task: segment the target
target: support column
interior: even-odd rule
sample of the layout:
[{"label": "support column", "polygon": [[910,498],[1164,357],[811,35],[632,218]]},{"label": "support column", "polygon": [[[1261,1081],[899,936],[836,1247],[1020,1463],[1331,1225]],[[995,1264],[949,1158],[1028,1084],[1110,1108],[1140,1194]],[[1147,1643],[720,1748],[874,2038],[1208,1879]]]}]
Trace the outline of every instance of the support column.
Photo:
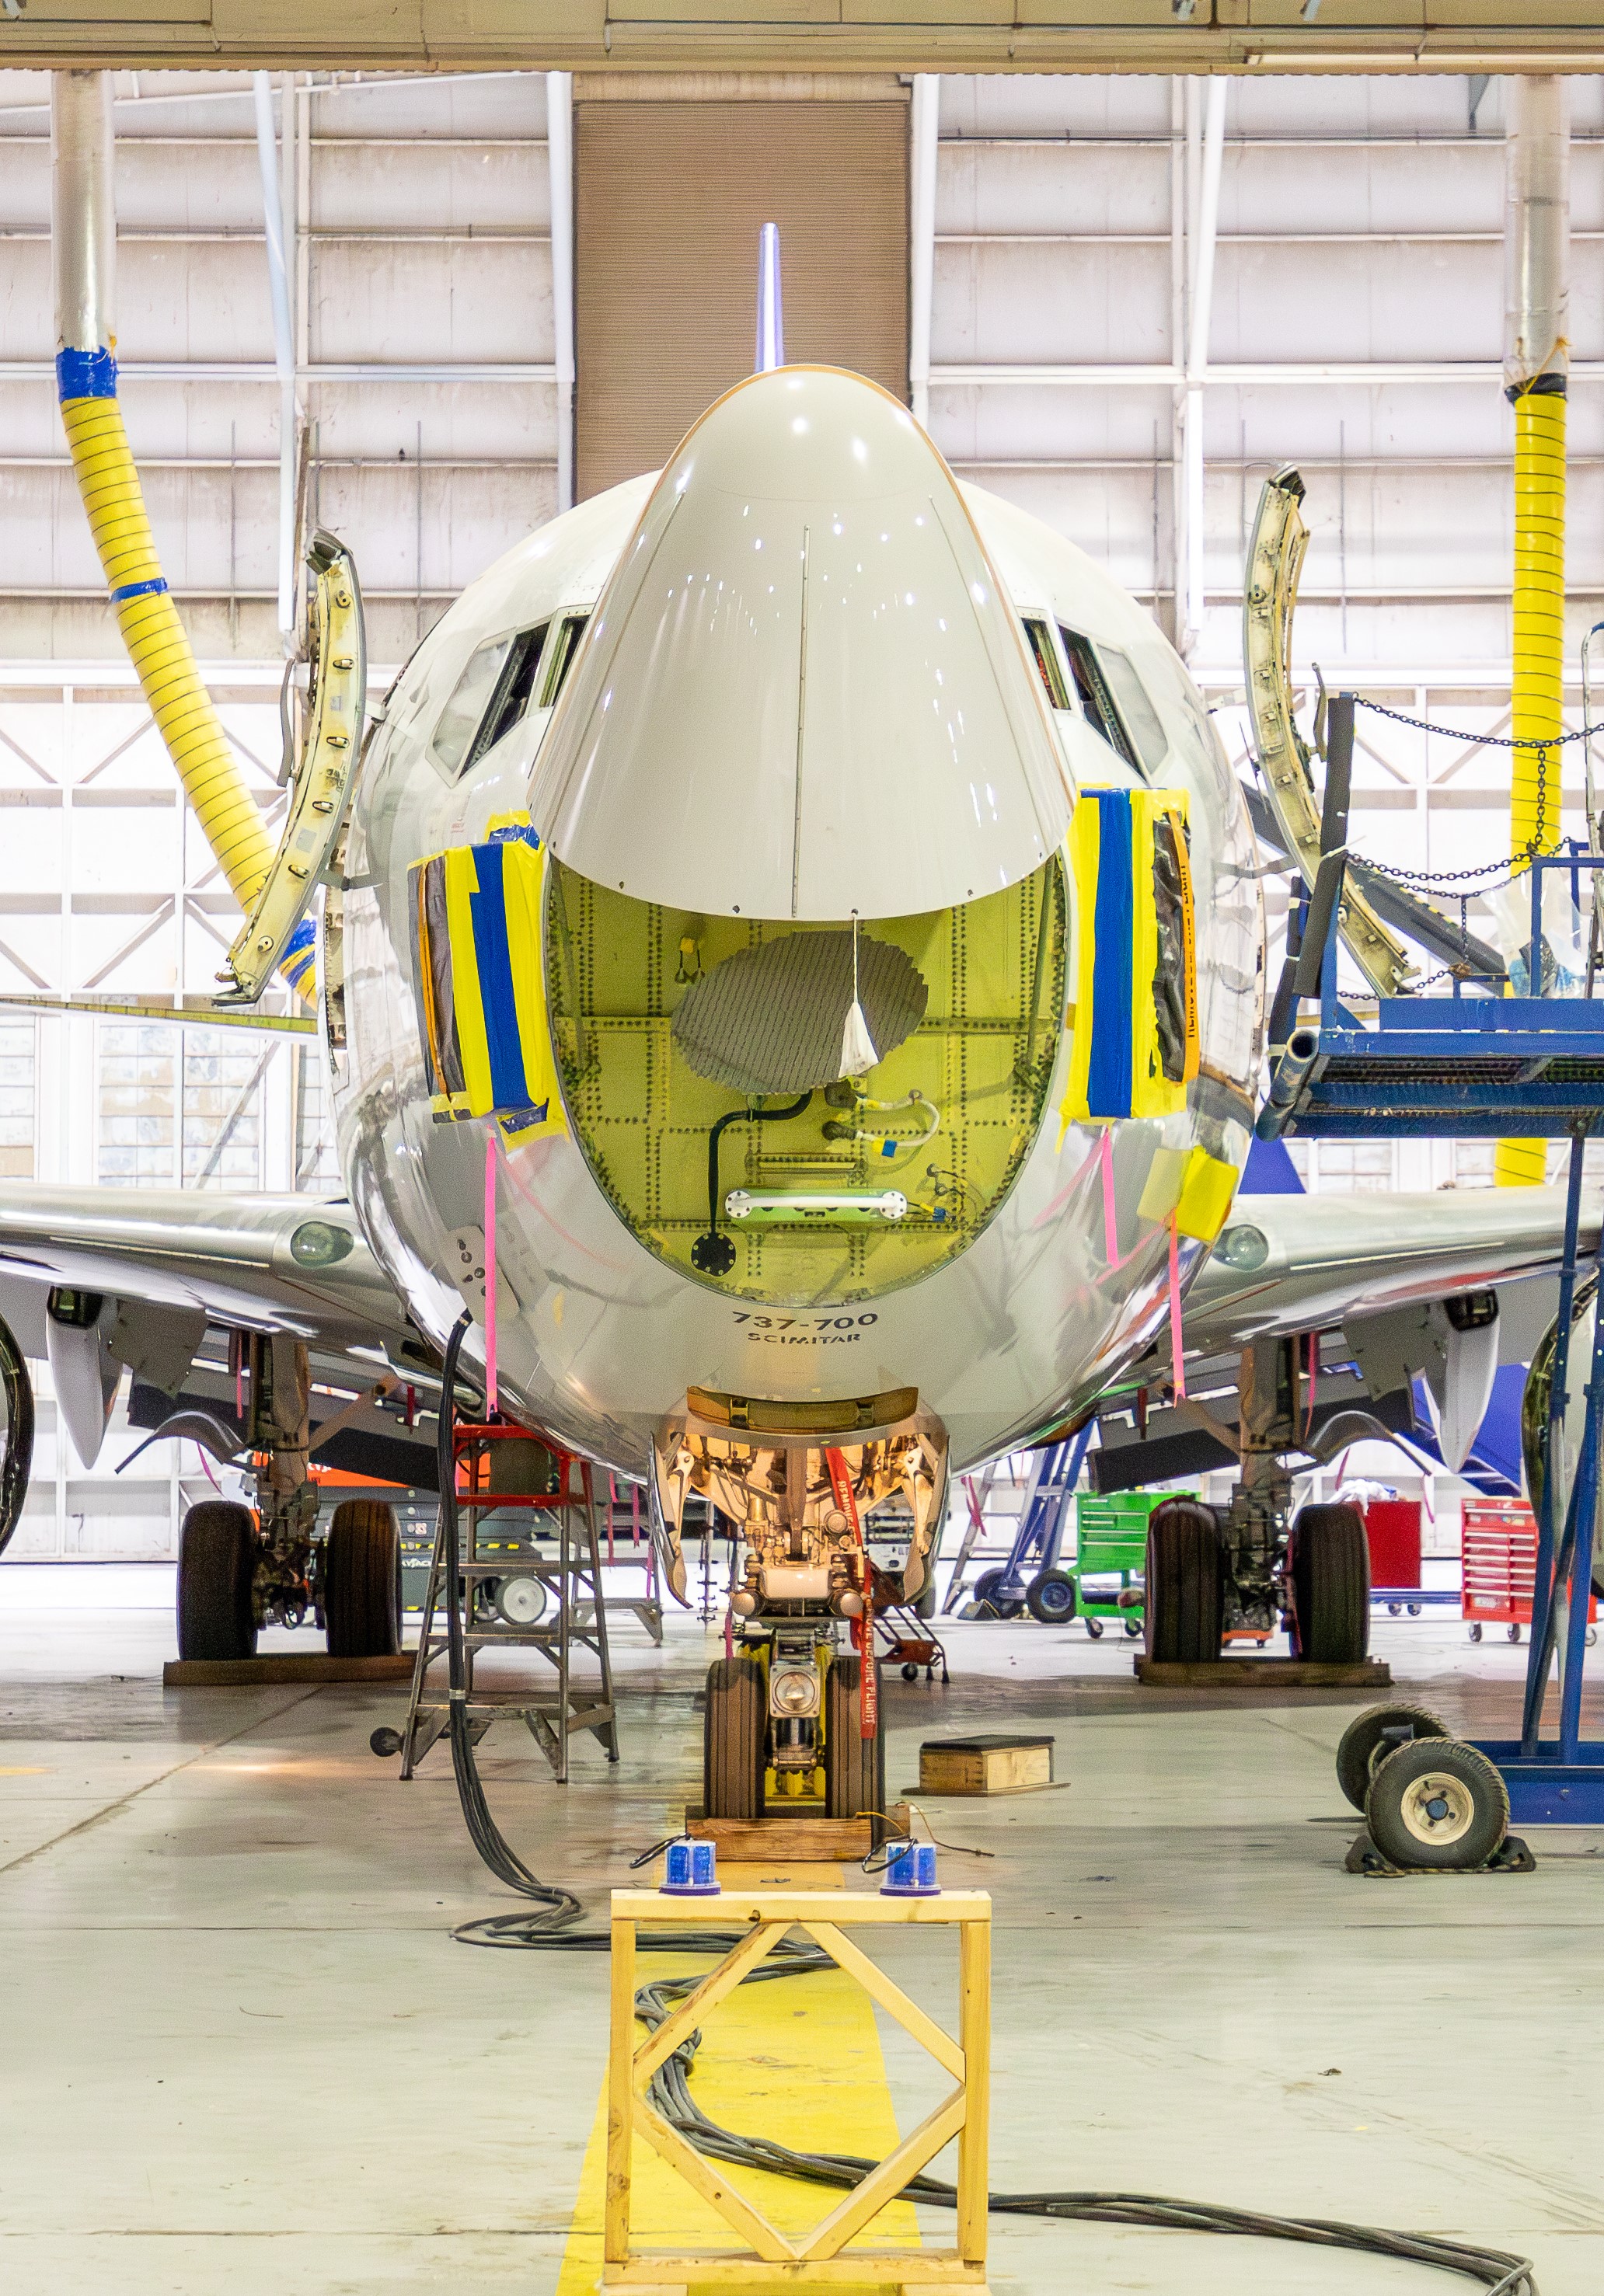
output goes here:
[{"label": "support column", "polygon": [[1183,651],[1190,659],[1198,645],[1205,619],[1204,397],[1213,297],[1224,123],[1229,81],[1222,77],[1209,79],[1197,181],[1197,200],[1188,217],[1189,288],[1185,400],[1183,422],[1185,567],[1186,596],[1180,620]]},{"label": "support column", "polygon": [[921,73],[913,78],[910,127],[909,379],[911,409],[917,422],[928,430],[940,108],[940,76]]},{"label": "support column", "polygon": [[546,75],[547,86],[551,256],[556,397],[556,508],[560,512],[574,506],[574,404],[575,370],[572,105],[572,75],[554,70]]}]

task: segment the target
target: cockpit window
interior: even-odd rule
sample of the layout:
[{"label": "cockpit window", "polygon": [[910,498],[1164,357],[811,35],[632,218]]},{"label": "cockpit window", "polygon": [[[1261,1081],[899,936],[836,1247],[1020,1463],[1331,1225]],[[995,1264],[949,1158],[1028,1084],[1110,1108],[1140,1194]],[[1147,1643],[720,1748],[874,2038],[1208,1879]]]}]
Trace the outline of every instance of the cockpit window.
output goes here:
[{"label": "cockpit window", "polygon": [[1139,771],[1141,763],[1119,711],[1097,653],[1088,638],[1061,624],[1059,632],[1082,709],[1089,723],[1128,765]]},{"label": "cockpit window", "polygon": [[512,634],[506,634],[481,644],[469,659],[442,712],[431,743],[431,756],[452,775],[461,771],[471,744],[486,711],[514,642]]},{"label": "cockpit window", "polygon": [[1143,764],[1149,771],[1157,770],[1170,747],[1164,729],[1133,660],[1123,650],[1102,644],[1096,652],[1123,720],[1133,740]]},{"label": "cockpit window", "polygon": [[1024,625],[1033,660],[1051,709],[1061,711],[1067,710],[1071,706],[1062,671],[1045,621],[1027,618]]},{"label": "cockpit window", "polygon": [[477,649],[465,667],[442,716],[432,745],[432,755],[452,775],[472,768],[525,714],[531,704],[550,625],[544,623],[531,629],[493,640]]},{"label": "cockpit window", "polygon": [[541,693],[541,706],[549,708],[554,705],[565,680],[589,615],[580,613],[564,616],[547,652],[546,672]]}]

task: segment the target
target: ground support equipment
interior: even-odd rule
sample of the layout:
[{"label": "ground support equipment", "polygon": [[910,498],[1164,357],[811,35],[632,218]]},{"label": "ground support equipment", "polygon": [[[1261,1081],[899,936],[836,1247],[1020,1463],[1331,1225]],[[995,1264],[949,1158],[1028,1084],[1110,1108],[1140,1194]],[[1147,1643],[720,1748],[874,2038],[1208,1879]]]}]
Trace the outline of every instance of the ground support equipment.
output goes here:
[{"label": "ground support equipment", "polygon": [[[1258,1123],[1260,1136],[1570,1138],[1567,1209],[1549,1413],[1542,1440],[1543,1485],[1534,1558],[1530,1639],[1520,1738],[1478,1742],[1475,1749],[1503,1783],[1506,1824],[1604,1824],[1604,1746],[1581,1741],[1581,1685],[1590,1622],[1600,1471],[1604,1464],[1604,1311],[1596,1315],[1583,1435],[1562,1519],[1559,1513],[1573,1312],[1577,1289],[1584,1142],[1604,1128],[1604,999],[1464,995],[1473,967],[1453,967],[1453,995],[1438,999],[1382,996],[1377,1029],[1363,1028],[1337,998],[1336,952],[1346,837],[1345,784],[1315,887],[1306,904],[1305,949],[1287,991],[1320,996],[1319,1026],[1289,1028]],[[1532,909],[1526,972],[1542,986],[1547,957],[1542,892],[1551,872],[1567,875],[1576,906],[1604,855],[1580,850],[1526,859]],[[1559,1668],[1558,1734],[1542,1737],[1542,1708],[1556,1658]],[[1332,701],[1332,740],[1343,704],[1351,757],[1352,696]],[[1595,917],[1588,986],[1598,971],[1597,902],[1589,892],[1584,906]],[[1311,959],[1318,965],[1318,984],[1305,972]],[[1604,1245],[1598,1268],[1604,1290]]]},{"label": "ground support equipment", "polygon": [[[402,1739],[402,1779],[407,1779],[449,1723],[450,1702],[444,1681],[431,1675],[449,1658],[448,1605],[459,1605],[466,1673],[465,1710],[475,1744],[496,1720],[522,1719],[546,1755],[559,1783],[567,1781],[569,1740],[577,1731],[590,1730],[613,1762],[619,1753],[592,1470],[588,1464],[514,1423],[457,1423],[452,1431],[453,1469],[462,1544],[457,1586],[448,1585],[443,1508],[413,1670],[411,1698]],[[479,1652],[505,1648],[535,1651],[555,1672],[551,1689],[481,1687],[473,1678]],[[596,1670],[588,1679],[575,1677],[576,1650],[592,1657]],[[547,1489],[509,1488],[521,1477],[548,1481]]]},{"label": "ground support equipment", "polygon": [[[1082,1493],[1076,1498],[1076,1606],[1090,1639],[1100,1638],[1106,1622],[1122,1623],[1126,1637],[1135,1640],[1142,1632],[1147,1526],[1153,1510],[1165,1496],[1191,1496],[1189,1493],[1138,1491],[1097,1496]],[[1106,1592],[1093,1594],[1088,1590],[1088,1580],[1104,1582]],[[1106,1581],[1118,1579],[1117,1594],[1106,1587]]]},{"label": "ground support equipment", "polygon": [[983,1571],[974,1586],[974,1599],[982,1614],[1013,1619],[1025,1607],[1042,1623],[1068,1624],[1076,1613],[1075,1581],[1059,1562],[1074,1490],[1092,1432],[1090,1423],[1074,1437],[1036,1451],[1016,1536],[1004,1562]]},{"label": "ground support equipment", "polygon": [[[950,1891],[909,1898],[824,1891],[727,1891],[677,1898],[647,1890],[613,1892],[607,2179],[602,2290],[688,2296],[689,2288],[805,2291],[866,2284],[900,2288],[908,2296],[944,2289],[985,2291],[987,2251],[991,1899],[983,1892]],[[954,2083],[950,2092],[891,2154],[851,2188],[808,2236],[787,2238],[658,2111],[646,2094],[654,2074],[794,1928],[818,1944],[931,2054]],[[849,1927],[957,1926],[959,1944],[959,2028],[956,2039],[945,2032],[845,1934]],[[745,1925],[746,1932],[647,2038],[637,2033],[637,1931],[707,1925],[711,1918]],[[634,2142],[638,2136],[744,2243],[740,2249],[646,2250],[634,2245],[630,2218]],[[958,2143],[955,2241],[950,2249],[846,2248],[955,2136]]]}]

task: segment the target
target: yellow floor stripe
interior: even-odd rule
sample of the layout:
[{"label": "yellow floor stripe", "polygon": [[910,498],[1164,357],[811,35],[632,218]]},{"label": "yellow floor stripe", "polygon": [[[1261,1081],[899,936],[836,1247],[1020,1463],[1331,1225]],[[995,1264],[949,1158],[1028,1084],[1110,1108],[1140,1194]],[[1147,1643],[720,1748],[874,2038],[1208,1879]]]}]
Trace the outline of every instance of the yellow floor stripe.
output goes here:
[{"label": "yellow floor stripe", "polygon": [[[899,2142],[873,2005],[850,1977],[833,1972],[740,1988],[711,2018],[692,2076],[698,2101],[708,2115],[731,2129],[775,2136],[805,2149],[847,2151],[881,2159]],[[633,2237],[644,2245],[736,2245],[730,2228],[637,2139],[633,2163]],[[594,2296],[601,2267],[605,2159],[606,2087],[604,2077],[556,2296]],[[812,2227],[837,2204],[840,2194],[754,2170],[729,2168],[723,2172],[784,2233],[791,2236]],[[731,1887],[840,1887],[837,1868],[721,1867],[721,1878]],[[919,2237],[912,2205],[897,2202],[873,2222],[867,2239],[874,2247],[917,2247]],[[683,1956],[642,1956],[641,1981],[687,1967]],[[716,1902],[709,1905],[710,1927],[718,1923]]]}]

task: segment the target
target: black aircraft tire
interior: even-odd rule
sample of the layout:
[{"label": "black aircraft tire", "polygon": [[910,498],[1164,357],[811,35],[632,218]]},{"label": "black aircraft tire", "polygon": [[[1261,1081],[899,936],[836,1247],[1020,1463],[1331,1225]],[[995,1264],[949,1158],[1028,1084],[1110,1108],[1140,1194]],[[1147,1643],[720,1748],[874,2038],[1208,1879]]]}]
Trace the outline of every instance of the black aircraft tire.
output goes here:
[{"label": "black aircraft tire", "polygon": [[1336,1756],[1337,1782],[1352,1807],[1364,1810],[1373,1767],[1377,1766],[1378,1751],[1386,1744],[1384,1734],[1389,1728],[1409,1726],[1413,1740],[1446,1739],[1453,1734],[1438,1718],[1423,1708],[1400,1703],[1377,1705],[1356,1717],[1344,1731]]},{"label": "black aircraft tire", "polygon": [[1026,1592],[1026,1605],[1032,1616],[1041,1623],[1052,1626],[1067,1626],[1076,1615],[1077,1602],[1075,1584],[1072,1575],[1057,1568],[1042,1570],[1029,1582]]},{"label": "black aircraft tire", "polygon": [[[835,1659],[828,1667],[826,1683],[826,1730],[825,1756],[827,1816],[843,1819],[884,1810],[885,1754],[883,1722],[872,1741],[862,1738],[860,1710],[860,1659],[855,1656]],[[885,1828],[876,1817],[872,1836],[877,1844]]]},{"label": "black aircraft tire", "polygon": [[388,1503],[352,1499],[338,1505],[331,1522],[323,1562],[322,1601],[329,1655],[351,1658],[395,1655],[400,1649],[400,1551],[394,1512]]},{"label": "black aircraft tire", "polygon": [[1162,1502],[1149,1518],[1144,1595],[1144,1629],[1147,1657],[1156,1661],[1195,1663],[1213,1661],[1219,1658],[1223,1628],[1223,1578],[1220,1544],[1213,1510],[1194,1500],[1176,1499]]},{"label": "black aircraft tire", "polygon": [[1379,1764],[1370,1782],[1364,1809],[1371,1842],[1387,1862],[1402,1869],[1472,1870],[1485,1865],[1501,1845],[1508,1830],[1509,1808],[1507,1787],[1501,1773],[1478,1749],[1458,1741],[1428,1739],[1400,1746]]},{"label": "black aircraft tire", "polygon": [[1354,1506],[1327,1504],[1304,1505],[1293,1521],[1290,1540],[1290,1574],[1297,1656],[1309,1662],[1355,1664],[1369,1656],[1370,1572],[1368,1545],[1362,1514]]},{"label": "black aircraft tire", "polygon": [[181,1528],[177,1570],[177,1639],[180,1660],[230,1660],[254,1656],[258,1636],[251,1597],[257,1551],[256,1526],[250,1509],[236,1502],[207,1499],[188,1508]]},{"label": "black aircraft tire", "polygon": [[716,1660],[709,1669],[706,1685],[703,1743],[703,1816],[755,1822],[762,1818],[767,1726],[767,1685],[763,1668],[754,1657],[742,1655]]}]

